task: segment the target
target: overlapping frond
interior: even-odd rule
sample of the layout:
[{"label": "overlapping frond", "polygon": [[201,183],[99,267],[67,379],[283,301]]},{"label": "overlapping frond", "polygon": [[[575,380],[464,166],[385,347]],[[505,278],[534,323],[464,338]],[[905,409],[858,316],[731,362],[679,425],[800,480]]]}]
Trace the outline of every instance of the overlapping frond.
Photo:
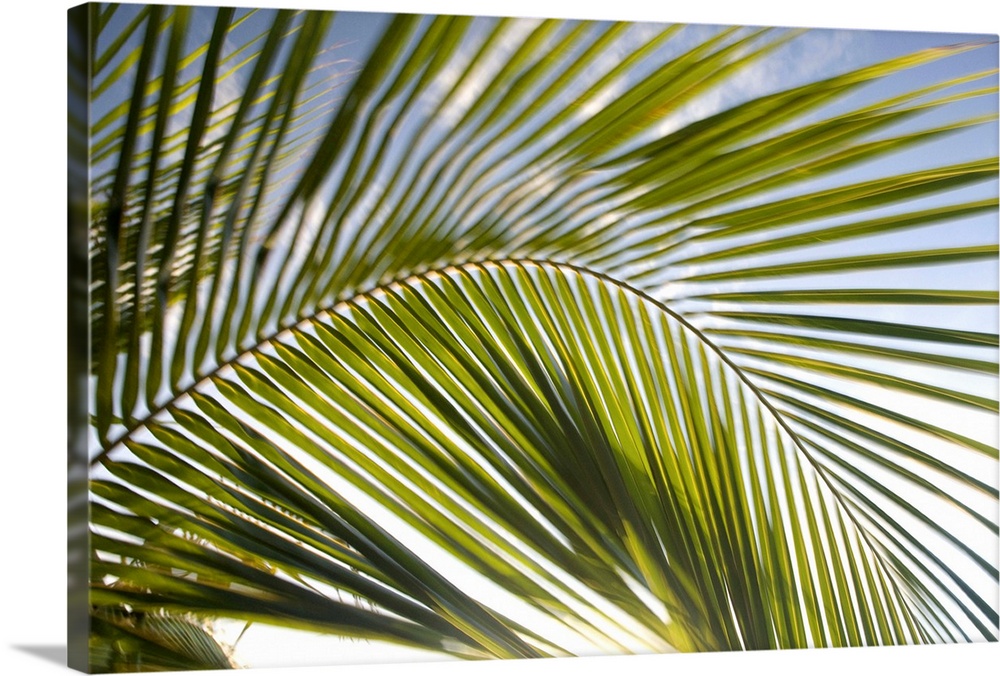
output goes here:
[{"label": "overlapping frond", "polygon": [[234,666],[231,656],[221,648],[208,630],[193,619],[177,615],[125,611],[119,607],[104,607],[93,613],[91,630],[89,671],[96,673],[116,673],[142,671],[173,671],[207,669],[228,669]]},{"label": "overlapping frond", "polygon": [[[923,51],[694,114],[696,104],[802,38],[792,31],[419,16],[367,17],[381,31],[342,62],[327,42],[343,18],[324,13],[125,7],[95,11],[92,229],[94,598],[103,603],[206,613],[387,640],[464,656],[530,656],[599,650],[725,649],[996,639],[996,582],[997,160],[975,148],[945,162],[920,151],[995,123],[995,111],[966,112],[965,105],[995,94],[995,71],[969,71],[896,91],[865,86],[975,51],[969,44]],[[477,583],[437,570],[444,553]],[[501,607],[475,593],[484,584],[505,600]]]}]

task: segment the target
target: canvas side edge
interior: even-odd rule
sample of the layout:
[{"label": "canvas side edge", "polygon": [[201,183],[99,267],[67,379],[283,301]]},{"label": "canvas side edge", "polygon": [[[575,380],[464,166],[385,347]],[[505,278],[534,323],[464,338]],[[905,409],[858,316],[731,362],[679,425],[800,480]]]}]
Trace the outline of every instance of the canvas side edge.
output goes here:
[{"label": "canvas side edge", "polygon": [[69,668],[89,672],[88,643],[90,629],[89,610],[89,534],[87,418],[89,342],[89,281],[88,250],[89,192],[89,153],[90,29],[91,5],[81,5],[68,10],[67,58],[67,204],[68,208],[67,273],[67,439],[68,443],[67,546],[67,661]]}]

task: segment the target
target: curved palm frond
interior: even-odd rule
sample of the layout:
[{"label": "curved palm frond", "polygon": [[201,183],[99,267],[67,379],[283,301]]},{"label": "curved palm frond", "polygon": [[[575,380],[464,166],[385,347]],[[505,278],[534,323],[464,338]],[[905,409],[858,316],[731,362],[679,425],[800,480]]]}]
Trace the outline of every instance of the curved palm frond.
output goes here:
[{"label": "curved palm frond", "polygon": [[366,17],[381,29],[352,73],[327,42],[357,15],[94,5],[93,99],[92,343],[92,599],[97,605],[211,614],[401,643],[467,657],[519,657],[602,651],[743,649],[997,639],[996,582],[997,160],[974,149],[941,162],[928,152],[994,124],[995,70],[958,69],[914,87],[905,76],[976,54],[976,44],[934,48],[743,100],[705,115],[697,105],[805,38],[793,31],[420,16]]}]

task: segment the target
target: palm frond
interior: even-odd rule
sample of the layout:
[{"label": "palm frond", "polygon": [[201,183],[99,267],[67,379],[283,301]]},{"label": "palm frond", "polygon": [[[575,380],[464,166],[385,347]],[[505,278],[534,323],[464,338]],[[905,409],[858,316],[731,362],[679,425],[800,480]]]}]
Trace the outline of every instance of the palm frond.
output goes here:
[{"label": "palm frond", "polygon": [[[975,43],[933,48],[695,113],[698,103],[806,38],[795,31],[417,16],[367,17],[382,29],[353,67],[325,48],[342,19],[332,14],[123,6],[100,14],[93,63],[95,193],[90,236],[92,270],[93,598],[103,605],[202,613],[396,642],[468,657],[523,657],[601,651],[746,649],[997,639],[996,582],[997,160],[974,149],[941,161],[931,151],[995,125],[996,69],[968,67]],[[954,62],[947,77],[910,83],[907,74]],[[441,560],[456,560],[461,582],[438,570]]]},{"label": "palm frond", "polygon": [[117,608],[103,608],[93,614],[91,631],[89,673],[126,673],[138,671],[172,671],[206,669],[228,669],[234,666],[232,659],[199,622],[179,616],[127,612]]}]

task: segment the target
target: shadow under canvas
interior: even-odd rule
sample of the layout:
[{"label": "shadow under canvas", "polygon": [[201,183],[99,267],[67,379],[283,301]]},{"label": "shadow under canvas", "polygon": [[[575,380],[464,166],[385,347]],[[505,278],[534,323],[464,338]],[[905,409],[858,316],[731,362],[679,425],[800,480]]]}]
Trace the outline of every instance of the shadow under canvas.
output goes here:
[{"label": "shadow under canvas", "polygon": [[12,647],[20,651],[34,656],[46,661],[57,664],[65,667],[67,659],[67,645],[16,645]]}]

